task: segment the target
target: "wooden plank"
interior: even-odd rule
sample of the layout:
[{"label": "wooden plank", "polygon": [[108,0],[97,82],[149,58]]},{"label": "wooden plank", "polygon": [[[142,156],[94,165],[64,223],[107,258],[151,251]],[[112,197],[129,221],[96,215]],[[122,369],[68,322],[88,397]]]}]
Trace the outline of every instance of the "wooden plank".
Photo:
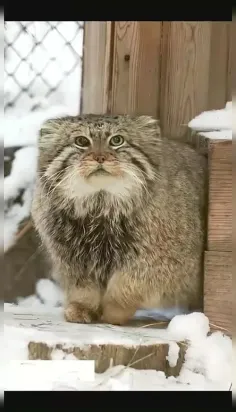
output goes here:
[{"label": "wooden plank", "polygon": [[208,227],[207,246],[208,250],[228,251],[232,251],[232,141],[210,141],[209,143],[209,193],[208,216]]},{"label": "wooden plank", "polygon": [[161,77],[161,95],[160,99],[161,103],[160,116],[162,131],[166,136],[175,137],[183,136],[186,132],[186,127],[181,126],[186,124],[197,115],[208,109],[209,64],[210,59],[211,31],[212,22],[163,22]]},{"label": "wooden plank", "polygon": [[160,54],[161,34],[162,22],[128,21],[116,21],[114,33],[114,56],[112,77],[111,100],[111,105],[108,109],[114,113],[143,114],[152,115],[159,118],[159,100],[158,96],[160,87],[159,77],[160,73]]},{"label": "wooden plank", "polygon": [[208,109],[221,109],[225,106],[227,99],[227,92],[228,70],[228,59],[229,49],[228,51],[229,41],[228,31],[230,22],[212,22],[211,49],[210,65],[209,80],[209,94]]},{"label": "wooden plank", "polygon": [[232,336],[232,252],[206,251],[205,253],[204,276],[204,313],[209,319],[212,329],[216,329],[225,328],[224,332]]},{"label": "wooden plank", "polygon": [[232,88],[234,84],[234,91],[235,89],[236,83],[236,79],[235,70],[233,71],[234,75],[233,79],[232,76],[232,64],[235,68],[236,66],[236,51],[234,46],[233,48],[233,35],[236,36],[236,31],[235,24],[230,23],[227,28],[228,33],[228,47],[227,68],[227,101],[232,101]]},{"label": "wooden plank", "polygon": [[100,22],[93,21],[89,22],[85,22],[84,35],[83,73],[82,98],[82,113],[106,113],[108,109],[109,89],[110,74],[112,63],[111,48],[112,28],[114,24],[113,22]]}]

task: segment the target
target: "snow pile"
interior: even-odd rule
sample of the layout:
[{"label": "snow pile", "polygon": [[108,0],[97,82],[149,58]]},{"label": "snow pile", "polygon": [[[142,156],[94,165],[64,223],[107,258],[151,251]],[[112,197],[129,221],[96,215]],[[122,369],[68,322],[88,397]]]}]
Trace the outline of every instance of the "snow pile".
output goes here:
[{"label": "snow pile", "polygon": [[[31,314],[22,308],[12,305],[5,305],[5,320],[4,331],[5,339],[4,390],[124,390],[229,390],[232,380],[232,340],[219,331],[209,335],[209,321],[203,313],[194,313],[186,315],[178,315],[171,320],[167,329],[160,329],[121,327],[109,325],[86,325],[68,324],[63,321],[61,309],[57,308],[43,315],[41,309],[31,310]],[[178,377],[166,377],[163,371],[147,370],[136,370],[132,368],[132,359],[128,368],[122,365],[108,368],[104,374],[94,374],[94,379],[88,379],[88,374],[81,376],[81,368],[78,361],[74,361],[74,355],[66,355],[62,350],[54,349],[52,353],[53,361],[28,361],[27,356],[27,346],[32,339],[54,345],[60,342],[59,337],[64,327],[66,338],[66,345],[83,347],[88,342],[95,344],[110,344],[139,345],[143,343],[147,345],[160,342],[169,343],[169,352],[167,359],[171,367],[176,365],[179,350],[176,341],[183,339],[188,347],[186,352],[185,359]],[[16,321],[20,323],[21,327],[17,327],[9,320],[13,313]],[[63,364],[63,360],[67,360],[66,365]]]},{"label": "snow pile", "polygon": [[52,118],[65,116],[68,115],[76,115],[78,112],[71,109],[71,108],[64,105],[58,105],[50,106],[45,102],[42,109],[34,112],[25,113],[24,115],[11,114],[11,115],[6,114],[4,118],[3,128],[4,138],[4,147],[25,146],[37,145],[38,136],[41,125],[47,120]]},{"label": "snow pile", "polygon": [[36,294],[23,298],[19,297],[17,300],[18,305],[22,307],[39,307],[43,308],[48,309],[61,306],[63,303],[63,293],[59,286],[54,282],[49,279],[39,279],[36,284]]},{"label": "snow pile", "polygon": [[11,199],[13,199],[19,195],[21,189],[25,189],[29,187],[35,179],[36,175],[36,171],[37,147],[26,147],[16,151],[14,160],[13,161],[10,175],[4,179],[4,198],[5,202]]},{"label": "snow pile", "polygon": [[216,110],[206,111],[197,116],[188,123],[188,127],[194,131],[199,132],[204,132],[200,134],[203,134],[206,138],[221,139],[232,139],[232,123],[233,119],[232,112],[232,102],[227,102],[225,108],[220,110]]}]

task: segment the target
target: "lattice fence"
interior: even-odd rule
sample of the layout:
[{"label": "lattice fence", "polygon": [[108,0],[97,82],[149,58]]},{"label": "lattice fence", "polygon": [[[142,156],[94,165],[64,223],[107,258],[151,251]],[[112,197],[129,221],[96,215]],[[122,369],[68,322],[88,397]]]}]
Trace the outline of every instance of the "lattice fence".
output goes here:
[{"label": "lattice fence", "polygon": [[[61,101],[63,93],[70,93],[70,88],[73,94],[77,82],[81,80],[81,76],[83,41],[83,22],[79,21],[73,22],[48,21],[44,22],[20,22],[6,22],[5,29],[5,43],[4,52],[5,56],[4,103],[5,112],[10,110],[24,107],[26,111],[36,110],[42,101],[53,99],[57,103],[57,96],[61,95]],[[79,105],[79,90],[78,92],[78,107]]]}]

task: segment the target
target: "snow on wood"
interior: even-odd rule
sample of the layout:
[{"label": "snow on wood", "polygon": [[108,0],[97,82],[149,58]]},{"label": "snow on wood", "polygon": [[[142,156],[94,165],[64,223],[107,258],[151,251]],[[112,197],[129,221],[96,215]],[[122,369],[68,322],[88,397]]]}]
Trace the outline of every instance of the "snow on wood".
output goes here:
[{"label": "snow on wood", "polygon": [[[188,123],[188,127],[193,130],[198,131],[204,132],[217,131],[223,131],[225,134],[228,131],[232,131],[232,102],[228,102],[224,109],[218,110],[214,110],[206,111],[200,114],[193,119]],[[220,134],[217,135],[220,136]],[[231,136],[232,139],[232,133]]]},{"label": "snow on wood", "polygon": [[188,125],[192,132],[191,136],[191,140],[194,145],[204,153],[208,154],[208,147],[209,143],[214,141],[218,142],[223,141],[232,140],[232,123],[233,117],[232,106],[232,102],[228,102],[224,109],[207,111],[200,114],[190,121]]},{"label": "snow on wood", "polygon": [[[93,359],[96,363],[96,372],[102,373],[111,365],[128,365],[132,363],[133,367],[139,369],[152,369],[164,371],[167,376],[177,376],[181,368],[187,344],[178,341],[178,357],[175,349],[174,358],[169,353],[169,344],[176,341],[170,337],[166,329],[158,329],[159,323],[151,327],[143,327],[146,322],[131,321],[131,325],[137,323],[143,325],[122,327],[104,324],[83,325],[66,323],[63,318],[62,309],[53,307],[48,313],[47,309],[40,308],[31,309],[7,304],[5,308],[5,336],[7,343],[7,354],[9,360],[29,359],[34,360],[38,359],[45,360],[55,359],[55,350],[62,350],[64,358],[71,353],[78,359]],[[167,359],[171,359],[171,366]]]},{"label": "snow on wood", "polygon": [[[44,305],[27,308],[5,303],[4,324],[4,364],[1,369],[4,375],[4,390],[169,390],[230,390],[232,379],[232,340],[219,331],[209,335],[209,321],[203,313],[196,313],[175,316],[170,322],[167,328],[161,329],[163,325],[157,324],[157,328],[136,326],[118,327],[110,325],[90,325],[68,324],[63,321],[62,309],[49,307]],[[81,369],[77,360],[95,360],[95,375],[93,381],[88,380],[88,372],[81,376]],[[52,359],[49,370],[46,360]],[[71,360],[64,364],[62,360]]]}]

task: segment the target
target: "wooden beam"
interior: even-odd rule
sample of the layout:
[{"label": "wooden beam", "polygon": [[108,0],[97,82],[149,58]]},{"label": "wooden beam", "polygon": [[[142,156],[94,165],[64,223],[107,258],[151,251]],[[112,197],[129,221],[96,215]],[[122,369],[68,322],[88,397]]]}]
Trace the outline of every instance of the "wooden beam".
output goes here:
[{"label": "wooden beam", "polygon": [[229,47],[229,36],[228,34],[230,22],[212,22],[211,49],[210,63],[209,80],[209,92],[208,109],[221,109],[225,106],[227,99],[227,95],[228,69]]},{"label": "wooden beam", "polygon": [[114,54],[111,91],[111,102],[110,111],[114,113],[124,113],[140,115],[143,114],[151,115],[155,117],[159,117],[159,100],[160,78],[160,55],[162,22],[129,21],[127,22],[116,21],[114,31]]},{"label": "wooden beam", "polygon": [[224,328],[224,333],[232,336],[232,262],[232,252],[208,251],[205,252],[204,285],[204,313],[209,319],[212,329],[217,329]]},{"label": "wooden beam", "polygon": [[[232,90],[234,87],[234,92],[235,94],[236,80],[235,70],[236,66],[236,51],[234,46],[233,48],[233,39],[236,34],[235,21],[233,25],[231,22],[228,26],[227,34],[228,36],[228,46],[227,67],[227,96],[226,94],[227,101],[232,101]],[[232,72],[232,65],[234,69]],[[232,74],[233,72],[233,77],[232,78]]]},{"label": "wooden beam", "polygon": [[232,217],[232,141],[228,140],[224,141],[210,140],[209,145],[209,192],[208,215],[208,226],[207,249],[213,251],[213,250],[222,251],[232,251],[232,226],[233,222]]},{"label": "wooden beam", "polygon": [[90,21],[85,23],[84,36],[83,78],[82,93],[82,113],[93,113],[98,114],[103,113],[107,113],[108,109],[109,89],[109,85],[112,63],[111,59],[112,57],[111,50],[112,32],[114,23],[109,21],[105,22]]},{"label": "wooden beam", "polygon": [[161,105],[160,118],[162,131],[168,137],[178,137],[182,136],[186,133],[186,129],[185,125],[197,115],[208,109],[209,68],[211,45],[211,22],[189,22],[163,22],[161,78],[161,98],[160,96]]},{"label": "wooden beam", "polygon": [[82,112],[128,114],[145,114],[159,117],[160,64],[161,31],[162,27],[162,22],[117,22],[85,22],[83,83],[83,97]]}]

